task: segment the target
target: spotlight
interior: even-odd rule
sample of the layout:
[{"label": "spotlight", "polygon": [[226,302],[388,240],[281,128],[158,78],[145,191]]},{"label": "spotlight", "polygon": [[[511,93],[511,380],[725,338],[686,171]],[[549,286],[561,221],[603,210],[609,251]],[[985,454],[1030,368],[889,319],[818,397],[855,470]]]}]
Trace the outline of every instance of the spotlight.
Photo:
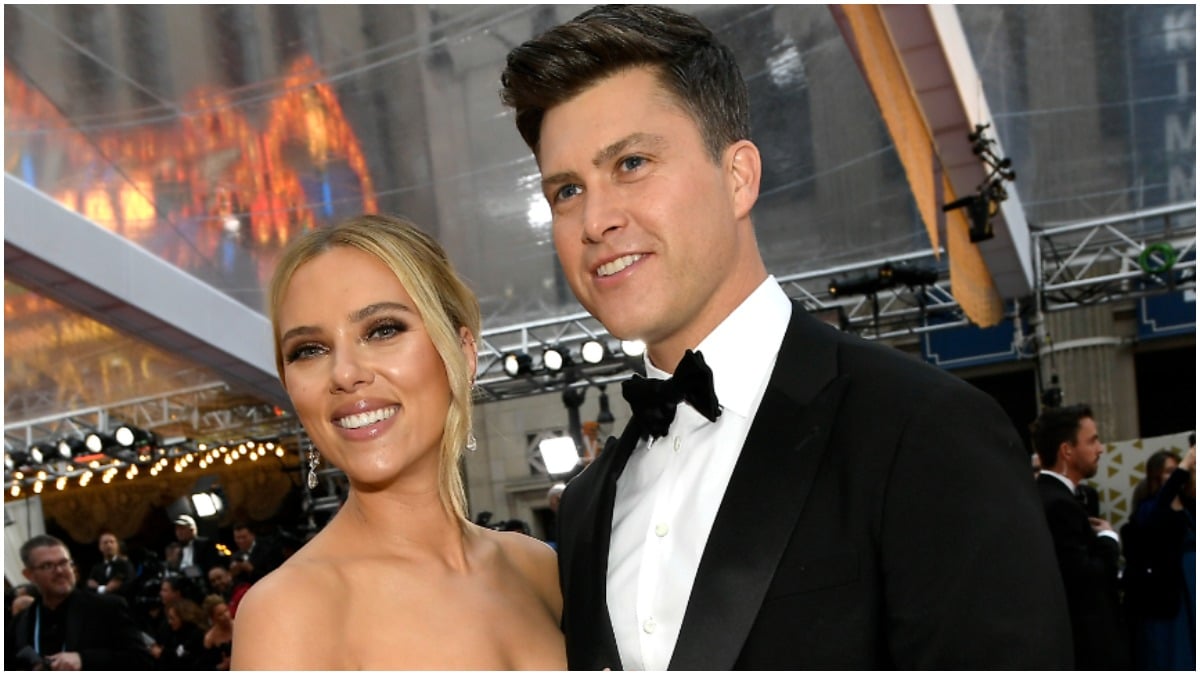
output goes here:
[{"label": "spotlight", "polygon": [[645,343],[640,340],[622,340],[621,345],[622,352],[627,356],[632,357],[638,357],[645,353]]},{"label": "spotlight", "polygon": [[117,444],[126,448],[139,448],[148,445],[153,445],[156,441],[155,435],[148,431],[129,425],[121,425],[114,433],[114,438]]},{"label": "spotlight", "polygon": [[879,271],[881,279],[890,279],[892,283],[904,285],[909,287],[926,286],[936,283],[938,276],[937,270],[902,263],[893,264],[889,262],[884,264]]},{"label": "spotlight", "polygon": [[532,357],[526,353],[510,353],[504,356],[503,366],[506,373],[511,377],[516,377],[520,375],[527,374],[532,371]]},{"label": "spotlight", "polygon": [[84,446],[93,454],[104,452],[105,448],[113,446],[115,441],[111,435],[100,432],[91,432],[84,437]]},{"label": "spotlight", "polygon": [[603,360],[606,351],[604,345],[598,340],[592,339],[583,343],[581,350],[581,355],[584,361],[590,364],[598,364]]},{"label": "spotlight", "polygon": [[579,464],[580,456],[576,442],[570,436],[560,436],[541,440],[538,445],[538,450],[546,470],[551,476],[569,473]]},{"label": "spotlight", "polygon": [[88,449],[82,439],[75,437],[69,437],[59,441],[57,445],[57,450],[58,458],[69,461],[76,456],[80,456],[88,454]]},{"label": "spotlight", "polygon": [[28,450],[28,461],[33,464],[40,465],[45,463],[54,456],[56,449],[49,445],[42,443],[38,443],[30,446]]},{"label": "spotlight", "polygon": [[559,372],[569,361],[569,357],[562,351],[558,348],[552,347],[544,350],[542,357],[544,367],[551,372]]},{"label": "spotlight", "polygon": [[836,297],[841,297],[857,295],[873,295],[892,284],[890,278],[885,282],[881,277],[878,270],[853,277],[831,280],[828,289],[831,296]]}]

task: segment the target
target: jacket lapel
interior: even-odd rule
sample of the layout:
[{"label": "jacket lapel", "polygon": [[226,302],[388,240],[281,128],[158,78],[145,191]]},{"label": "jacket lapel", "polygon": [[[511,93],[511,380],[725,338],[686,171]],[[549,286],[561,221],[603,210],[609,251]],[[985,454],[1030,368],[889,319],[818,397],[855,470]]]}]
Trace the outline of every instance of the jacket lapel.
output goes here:
[{"label": "jacket lapel", "polygon": [[593,486],[579,518],[575,519],[574,526],[579,527],[579,540],[572,549],[584,555],[575,555],[570,562],[569,586],[564,587],[564,601],[568,606],[564,612],[564,618],[570,617],[572,625],[563,627],[568,636],[569,664],[571,669],[599,670],[603,668],[620,669],[620,658],[607,606],[607,571],[612,519],[617,481],[638,441],[641,430],[634,421],[626,427],[619,441],[612,436],[590,470],[596,470],[594,480],[599,481],[599,486]]},{"label": "jacket lapel", "polygon": [[671,670],[726,670],[733,669],[805,503],[815,474],[827,447],[829,434],[848,381],[836,376],[837,344],[830,329],[811,317],[799,305],[793,304],[792,316],[775,367],[724,496],[703,554],[670,665]]}]

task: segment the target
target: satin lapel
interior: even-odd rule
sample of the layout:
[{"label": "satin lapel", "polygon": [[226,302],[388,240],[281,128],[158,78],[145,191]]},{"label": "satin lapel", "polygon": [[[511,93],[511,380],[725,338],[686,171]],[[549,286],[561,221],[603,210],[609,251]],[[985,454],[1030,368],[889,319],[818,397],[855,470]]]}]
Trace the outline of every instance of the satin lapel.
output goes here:
[{"label": "satin lapel", "polygon": [[582,534],[572,564],[572,581],[564,590],[564,619],[570,621],[568,647],[569,665],[571,669],[599,670],[603,668],[620,669],[620,660],[606,600],[606,580],[613,510],[617,481],[638,441],[640,430],[634,422],[626,427],[620,439],[611,438],[592,468],[598,472],[594,479],[600,481],[599,490],[593,488],[593,500],[586,505],[578,526],[591,533],[590,537]]},{"label": "satin lapel", "polygon": [[826,327],[810,317],[797,305],[793,305],[792,317],[772,375],[727,488],[703,554],[670,665],[671,670],[728,670],[733,669],[810,491],[814,477],[827,448],[828,437],[848,381],[836,376],[837,344]]}]

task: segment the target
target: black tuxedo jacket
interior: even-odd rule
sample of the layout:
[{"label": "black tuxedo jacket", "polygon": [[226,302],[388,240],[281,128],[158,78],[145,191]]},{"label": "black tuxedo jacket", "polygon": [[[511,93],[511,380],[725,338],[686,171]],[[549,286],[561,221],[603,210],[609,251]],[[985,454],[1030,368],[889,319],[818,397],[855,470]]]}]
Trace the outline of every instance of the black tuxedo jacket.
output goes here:
[{"label": "black tuxedo jacket", "polygon": [[[1028,458],[1009,420],[991,398],[962,381],[895,350],[839,332],[810,317],[796,303],[776,364],[723,499],[702,557],[670,669],[941,668],[1058,668],[1071,666],[1070,624],[1051,542],[1028,469]],[[559,511],[560,580],[565,602],[563,623],[571,669],[621,668],[606,602],[606,575],[615,484],[641,432],[635,418],[586,470],[568,484]]]},{"label": "black tuxedo jacket", "polygon": [[1079,669],[1121,669],[1130,667],[1130,659],[1121,616],[1118,573],[1120,546],[1114,538],[1098,535],[1090,525],[1086,509],[1063,482],[1052,476],[1041,475],[1036,480],[1056,550],[1058,563],[1066,590],[1073,632],[1076,664]]},{"label": "black tuxedo jacket", "polygon": [[[117,596],[96,594],[89,591],[75,590],[69,600],[64,651],[80,653],[83,670],[152,670],[153,660],[139,631],[130,615],[125,600]],[[16,655],[23,647],[34,646],[35,625],[41,601],[37,600],[14,619],[5,640],[5,670],[29,669],[18,663]]]}]

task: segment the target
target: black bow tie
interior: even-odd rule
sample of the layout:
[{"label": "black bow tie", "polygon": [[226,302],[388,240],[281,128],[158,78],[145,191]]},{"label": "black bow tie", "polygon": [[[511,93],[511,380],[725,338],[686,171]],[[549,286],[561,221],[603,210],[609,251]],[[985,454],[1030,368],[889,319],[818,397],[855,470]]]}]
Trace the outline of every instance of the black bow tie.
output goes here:
[{"label": "black bow tie", "polygon": [[687,350],[676,369],[674,375],[667,380],[651,379],[636,375],[622,384],[622,394],[631,407],[634,417],[650,437],[665,437],[673,420],[678,404],[684,400],[710,421],[716,421],[721,412],[713,384],[712,372],[705,363],[701,354]]}]

